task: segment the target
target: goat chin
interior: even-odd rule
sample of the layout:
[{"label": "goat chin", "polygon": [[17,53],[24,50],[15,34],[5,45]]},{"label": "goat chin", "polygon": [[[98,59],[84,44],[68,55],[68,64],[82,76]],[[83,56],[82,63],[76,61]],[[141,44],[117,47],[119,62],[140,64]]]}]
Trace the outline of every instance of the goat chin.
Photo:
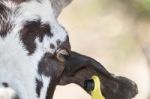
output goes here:
[{"label": "goat chin", "polygon": [[12,88],[0,88],[0,99],[18,99],[16,95],[15,89],[14,91]]}]

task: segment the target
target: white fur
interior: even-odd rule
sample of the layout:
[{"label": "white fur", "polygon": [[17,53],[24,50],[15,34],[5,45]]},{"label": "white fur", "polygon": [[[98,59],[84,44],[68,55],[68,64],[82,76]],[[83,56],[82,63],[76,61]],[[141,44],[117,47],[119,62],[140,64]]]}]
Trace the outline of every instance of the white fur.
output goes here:
[{"label": "white fur", "polygon": [[44,83],[42,84],[44,85],[42,89],[41,90],[41,94],[40,99],[46,99],[47,90],[50,80],[48,77],[42,76],[42,79]]},{"label": "white fur", "polygon": [[17,5],[17,4],[10,0],[2,0],[4,1],[0,1],[2,3],[7,7],[11,9],[14,9]]},{"label": "white fur", "polygon": [[6,40],[0,39],[0,46],[1,44],[0,53],[0,82],[6,82],[19,93],[22,98],[23,99],[37,99],[34,97],[30,97],[33,95],[35,96],[35,77],[36,71],[34,66],[30,63],[30,59],[27,55],[27,51],[26,51],[21,47],[23,46],[19,40],[19,35],[14,35],[13,33],[9,35],[6,35],[8,36],[4,39]]},{"label": "white fur", "polygon": [[0,88],[0,99],[12,99],[16,96],[13,96],[16,94],[14,90],[10,88]]},{"label": "white fur", "polygon": [[[16,14],[12,14],[8,17],[11,17],[12,21],[14,24],[13,28],[4,39],[0,37],[0,83],[3,82],[8,82],[8,83],[16,92],[21,98],[22,99],[37,99],[37,96],[35,90],[36,87],[35,78],[41,78],[42,82],[43,80],[43,85],[44,85],[41,92],[41,97],[38,99],[45,99],[47,89],[51,78],[46,77],[43,75],[41,76],[37,74],[37,67],[40,60],[46,52],[54,53],[57,49],[57,45],[56,43],[57,39],[64,41],[66,38],[67,34],[59,24],[54,16],[50,1],[48,0],[41,0],[41,4],[35,0],[32,0],[27,2],[19,4],[16,8],[20,7]],[[43,42],[39,42],[39,41],[38,37],[35,42],[36,42],[37,48],[33,55],[32,56],[28,56],[27,54],[27,50],[22,46],[24,46],[20,40],[19,35],[19,33],[26,21],[31,21],[39,19],[40,17],[42,22],[42,23],[46,23],[50,24],[51,28],[51,32],[54,33],[52,38],[45,36]],[[51,42],[52,43],[56,46],[56,49],[50,49],[49,47]],[[11,3],[6,6],[10,7]]]}]

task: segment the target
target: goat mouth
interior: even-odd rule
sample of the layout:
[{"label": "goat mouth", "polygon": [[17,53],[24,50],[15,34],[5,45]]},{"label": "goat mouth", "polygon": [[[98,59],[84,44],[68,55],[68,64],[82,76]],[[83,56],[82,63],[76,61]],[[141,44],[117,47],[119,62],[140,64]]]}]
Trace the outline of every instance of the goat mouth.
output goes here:
[{"label": "goat mouth", "polygon": [[[70,51],[70,55],[65,64],[64,73],[63,71],[62,76],[59,83],[61,85],[65,85],[70,83],[74,83],[80,85],[84,90],[84,81],[91,78],[94,75],[96,75],[100,77],[101,79],[101,88],[103,96],[107,99],[130,99],[134,97],[138,92],[136,83],[127,78],[119,76],[115,76],[115,75],[107,71],[102,64],[101,64],[92,58],[89,57],[72,51],[71,53]],[[87,91],[89,94],[91,93]]]}]

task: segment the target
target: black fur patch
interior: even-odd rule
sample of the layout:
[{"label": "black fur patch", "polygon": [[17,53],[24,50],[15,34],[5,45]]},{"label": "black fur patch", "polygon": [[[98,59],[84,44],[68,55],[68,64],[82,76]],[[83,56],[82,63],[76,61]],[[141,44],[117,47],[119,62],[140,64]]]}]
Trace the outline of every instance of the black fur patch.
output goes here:
[{"label": "black fur patch", "polygon": [[25,27],[21,30],[21,39],[26,49],[28,50],[29,54],[29,55],[33,53],[34,53],[34,52],[36,48],[35,39],[38,37],[42,43],[44,36],[47,36],[52,37],[53,35],[51,32],[50,25],[48,24],[42,24],[40,20],[36,20],[38,21],[34,21],[26,22],[27,23],[23,26]]},{"label": "black fur patch", "polygon": [[43,82],[41,81],[36,78],[36,92],[38,97],[40,97],[40,93],[43,86]]},{"label": "black fur patch", "polygon": [[53,76],[51,75],[55,75],[56,76],[60,74],[64,68],[64,64],[58,61],[55,57],[56,56],[54,56],[50,53],[46,53],[41,60],[38,65],[38,72],[40,75],[44,75],[48,77]]},{"label": "black fur patch", "polygon": [[8,83],[4,82],[1,84],[5,87],[9,87]]},{"label": "black fur patch", "polygon": [[24,2],[29,1],[31,0],[10,0],[16,3],[17,4],[23,3]]},{"label": "black fur patch", "polygon": [[9,19],[8,15],[11,14],[11,10],[4,5],[5,4],[0,3],[0,35],[1,37],[5,37],[9,31],[12,27],[12,25]]},{"label": "black fur patch", "polygon": [[61,41],[59,39],[56,41],[58,47],[59,45],[60,47]]},{"label": "black fur patch", "polygon": [[50,48],[53,49],[55,49],[55,45],[54,44],[50,44]]}]

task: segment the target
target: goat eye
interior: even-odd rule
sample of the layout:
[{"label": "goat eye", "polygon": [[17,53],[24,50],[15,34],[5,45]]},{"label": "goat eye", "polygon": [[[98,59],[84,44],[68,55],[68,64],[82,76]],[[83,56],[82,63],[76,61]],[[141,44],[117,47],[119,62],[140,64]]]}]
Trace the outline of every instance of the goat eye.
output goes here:
[{"label": "goat eye", "polygon": [[59,49],[58,51],[57,49],[56,55],[57,59],[61,62],[65,62],[65,61],[69,55],[69,52],[65,49]]}]

